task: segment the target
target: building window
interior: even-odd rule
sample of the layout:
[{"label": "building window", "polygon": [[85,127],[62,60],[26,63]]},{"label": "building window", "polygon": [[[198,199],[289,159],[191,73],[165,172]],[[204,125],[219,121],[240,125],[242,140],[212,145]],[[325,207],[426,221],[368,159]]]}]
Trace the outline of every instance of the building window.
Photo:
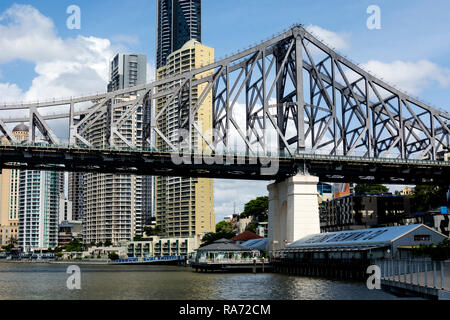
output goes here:
[{"label": "building window", "polygon": [[414,241],[429,241],[431,240],[431,236],[429,235],[414,235]]}]

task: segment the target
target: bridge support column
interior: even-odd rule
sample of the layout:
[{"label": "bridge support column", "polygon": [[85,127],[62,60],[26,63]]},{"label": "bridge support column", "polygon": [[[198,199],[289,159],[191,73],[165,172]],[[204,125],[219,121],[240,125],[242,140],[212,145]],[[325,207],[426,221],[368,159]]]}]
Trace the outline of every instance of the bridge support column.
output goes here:
[{"label": "bridge support column", "polygon": [[269,251],[283,249],[286,245],[307,235],[311,234],[320,233],[320,223],[317,191],[318,177],[307,175],[299,174],[280,182],[268,185],[269,197],[269,214],[268,233]]}]

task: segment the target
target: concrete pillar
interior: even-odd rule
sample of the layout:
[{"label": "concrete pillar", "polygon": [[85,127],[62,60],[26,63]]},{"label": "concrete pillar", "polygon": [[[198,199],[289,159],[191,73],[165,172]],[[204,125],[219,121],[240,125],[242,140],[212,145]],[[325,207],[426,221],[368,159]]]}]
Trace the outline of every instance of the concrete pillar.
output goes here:
[{"label": "concrete pillar", "polygon": [[320,233],[320,223],[318,203],[317,186],[319,178],[314,176],[299,174],[280,182],[268,185],[269,197],[269,228],[268,233],[269,251],[282,249],[288,244],[305,236],[312,234]]}]

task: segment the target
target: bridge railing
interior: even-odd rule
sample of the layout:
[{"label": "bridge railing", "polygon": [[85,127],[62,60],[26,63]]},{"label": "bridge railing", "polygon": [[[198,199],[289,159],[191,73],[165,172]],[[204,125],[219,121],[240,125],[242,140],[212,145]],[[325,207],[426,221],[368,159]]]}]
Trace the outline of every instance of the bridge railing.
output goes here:
[{"label": "bridge railing", "polygon": [[420,259],[385,259],[381,260],[378,260],[374,263],[381,268],[381,279],[384,280],[432,288],[450,291],[450,261],[436,261]]}]

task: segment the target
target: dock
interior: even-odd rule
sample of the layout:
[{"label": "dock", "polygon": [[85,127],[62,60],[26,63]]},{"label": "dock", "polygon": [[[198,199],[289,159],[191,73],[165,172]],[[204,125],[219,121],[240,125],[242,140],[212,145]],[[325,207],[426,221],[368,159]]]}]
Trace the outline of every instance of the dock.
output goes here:
[{"label": "dock", "polygon": [[144,257],[134,258],[118,259],[114,261],[109,262],[109,264],[118,265],[142,265],[146,264],[161,265],[169,265],[186,264],[186,256],[156,256],[154,257]]},{"label": "dock", "polygon": [[223,260],[214,262],[213,261],[205,262],[190,262],[190,266],[197,272],[250,272],[257,273],[272,272],[272,266],[270,263],[259,260],[254,262],[252,261],[225,261]]}]

